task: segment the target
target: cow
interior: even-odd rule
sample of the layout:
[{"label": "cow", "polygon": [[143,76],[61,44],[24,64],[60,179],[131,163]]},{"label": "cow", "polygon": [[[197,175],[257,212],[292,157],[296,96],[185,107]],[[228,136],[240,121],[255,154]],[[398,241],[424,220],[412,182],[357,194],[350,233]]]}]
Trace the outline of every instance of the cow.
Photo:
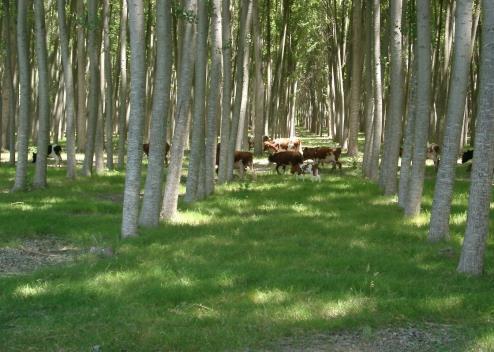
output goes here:
[{"label": "cow", "polygon": [[[170,151],[170,144],[167,142],[165,142],[165,153],[164,158],[165,164],[167,167],[168,163],[168,159],[167,157]],[[150,144],[148,143],[144,143],[143,146],[143,151],[149,159]]]},{"label": "cow", "polygon": [[279,167],[282,166],[284,171],[286,170],[286,166],[291,165],[291,172],[294,173],[296,169],[296,167],[303,163],[303,159],[302,154],[296,151],[281,151],[276,153],[268,155],[268,161],[276,164],[276,172],[280,175]]},{"label": "cow", "polygon": [[[246,151],[234,151],[234,169],[238,169],[242,179],[244,172],[249,168],[254,178],[256,177],[256,175],[253,163],[253,153]],[[220,152],[221,144],[217,142],[216,162],[216,166],[220,167],[219,166]],[[218,168],[217,171],[218,173]]]},{"label": "cow", "polygon": [[326,147],[319,147],[311,148],[307,147],[303,149],[303,157],[304,161],[310,159],[315,160],[317,164],[329,163],[333,164],[333,171],[337,166],[341,171],[342,165],[339,159],[342,149],[341,147],[334,148]]},{"label": "cow", "polygon": [[[62,149],[60,145],[56,144],[49,144],[47,150],[47,157],[55,158],[56,160],[57,166],[60,166],[62,160],[61,153]],[[32,163],[35,163],[37,158],[37,153],[33,151],[32,156]]]},{"label": "cow", "polygon": [[427,146],[426,158],[432,160],[434,163],[435,168],[438,169],[440,160],[440,149],[439,145],[435,144],[436,143],[432,143]]},{"label": "cow", "polygon": [[468,151],[463,152],[462,157],[462,164],[464,164],[470,160],[474,159],[473,158],[474,150],[472,149],[470,150],[466,150]]},{"label": "cow", "polygon": [[315,163],[311,161],[313,160],[309,160],[308,162],[301,165],[298,165],[291,168],[293,169],[297,179],[300,179],[305,180],[305,176],[309,176],[312,182],[316,181],[319,182],[321,181],[321,177],[319,171],[319,167],[318,163]]},{"label": "cow", "polygon": [[300,153],[302,152],[302,147],[300,139],[296,137],[291,138],[279,138],[272,140],[264,140],[264,150],[271,154],[281,151],[285,151],[289,150],[296,151]]}]

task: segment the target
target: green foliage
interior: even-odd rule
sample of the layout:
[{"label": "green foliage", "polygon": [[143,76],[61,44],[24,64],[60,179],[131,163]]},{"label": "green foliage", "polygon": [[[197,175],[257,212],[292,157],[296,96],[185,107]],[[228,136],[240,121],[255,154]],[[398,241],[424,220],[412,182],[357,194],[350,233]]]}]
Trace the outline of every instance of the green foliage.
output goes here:
[{"label": "green foliage", "polygon": [[[296,181],[291,175],[259,174],[255,182],[235,182],[218,188],[216,194],[208,200],[187,206],[181,204],[178,220],[149,230],[141,230],[141,237],[124,241],[119,240],[124,174],[115,171],[104,176],[67,181],[64,169],[49,168],[50,188],[22,193],[8,194],[16,170],[0,165],[0,245],[16,246],[26,239],[54,236],[86,249],[94,245],[115,247],[115,257],[99,258],[85,253],[72,265],[43,269],[31,274],[0,278],[0,347],[2,351],[44,351],[48,350],[87,351],[97,344],[107,351],[150,351],[154,350],[201,351],[277,349],[278,340],[284,336],[338,331],[342,329],[361,329],[368,336],[379,327],[428,322],[452,324],[462,330],[461,339],[455,343],[461,351],[466,346],[493,346],[492,313],[493,268],[489,267],[483,279],[471,279],[455,274],[466,217],[468,183],[465,169],[459,170],[460,177],[453,202],[451,257],[439,254],[444,244],[430,245],[426,241],[434,172],[429,168],[424,200],[425,214],[413,220],[405,221],[393,198],[381,196],[377,186],[359,178],[360,170],[351,170],[352,160],[345,160],[343,174],[322,169],[322,183]],[[304,145],[321,144],[321,139],[304,140]],[[493,254],[487,252],[487,263],[492,262]]]}]

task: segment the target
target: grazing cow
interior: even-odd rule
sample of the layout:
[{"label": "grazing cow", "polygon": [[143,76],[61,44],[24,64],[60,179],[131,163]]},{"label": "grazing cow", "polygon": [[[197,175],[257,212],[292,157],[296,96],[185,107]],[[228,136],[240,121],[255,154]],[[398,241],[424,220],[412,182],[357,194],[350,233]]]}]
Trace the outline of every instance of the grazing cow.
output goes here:
[{"label": "grazing cow", "polygon": [[[165,157],[164,155],[165,160],[165,164],[167,167],[168,163],[168,159],[167,157],[170,151],[170,144],[167,142],[166,141],[165,148]],[[150,145],[149,143],[145,143],[144,145],[143,143],[143,152],[147,155],[145,156],[149,157]]]},{"label": "grazing cow", "polygon": [[[47,157],[51,157],[56,159],[57,166],[60,166],[60,164],[62,160],[61,153],[62,149],[60,145],[56,144],[49,144],[47,150]],[[32,156],[32,163],[35,163],[37,158],[37,153],[33,151]]]},{"label": "grazing cow", "polygon": [[321,179],[319,172],[319,167],[318,163],[314,163],[311,161],[308,162],[291,168],[295,171],[297,179],[300,179],[305,180],[305,176],[309,176],[312,182],[316,181],[320,183]]},{"label": "grazing cow", "polygon": [[432,144],[428,144],[427,149],[426,157],[427,159],[431,159],[434,163],[434,165],[436,169],[439,167],[440,157],[440,146],[434,143],[430,143]]},{"label": "grazing cow", "polygon": [[[234,169],[238,169],[242,179],[244,172],[249,168],[252,173],[254,178],[256,177],[255,170],[253,164],[253,153],[246,151],[234,151]],[[217,144],[216,161],[216,166],[219,166],[220,151],[221,145],[220,143]],[[218,168],[217,171],[218,173]]]},{"label": "grazing cow", "polygon": [[473,158],[474,150],[472,149],[470,150],[466,150],[468,151],[463,152],[462,157],[462,164],[464,164],[470,160],[474,159]]},{"label": "grazing cow", "polygon": [[264,141],[264,151],[268,151],[270,154],[275,153],[281,151],[288,151],[286,150],[296,151],[300,153],[302,152],[301,149],[302,147],[300,139],[296,137],[291,138],[278,138],[274,140],[268,140]]},{"label": "grazing cow", "polygon": [[279,167],[283,165],[283,170],[285,171],[287,165],[291,165],[291,172],[294,173],[296,169],[296,167],[303,163],[303,159],[302,154],[296,151],[283,151],[268,155],[268,161],[272,163],[276,163],[276,172],[280,175]]}]

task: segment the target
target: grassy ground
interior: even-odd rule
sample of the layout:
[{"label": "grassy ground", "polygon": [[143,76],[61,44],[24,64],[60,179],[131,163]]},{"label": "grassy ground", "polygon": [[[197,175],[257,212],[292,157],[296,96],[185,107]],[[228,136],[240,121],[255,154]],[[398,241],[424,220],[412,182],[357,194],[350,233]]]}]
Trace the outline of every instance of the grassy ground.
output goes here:
[{"label": "grassy ground", "polygon": [[[237,182],[217,188],[215,196],[191,206],[180,205],[180,217],[175,221],[151,230],[142,230],[140,237],[124,241],[119,240],[122,194],[124,175],[118,172],[73,182],[64,179],[65,170],[49,167],[49,189],[15,194],[8,193],[16,170],[4,165],[0,166],[0,247],[21,245],[25,239],[53,237],[67,241],[82,249],[92,246],[112,246],[116,254],[105,259],[85,253],[69,265],[44,268],[33,273],[0,278],[0,351],[88,351],[97,344],[104,351],[214,351],[276,350],[278,339],[347,330],[373,331],[382,327],[435,324],[448,324],[460,332],[457,350],[494,350],[494,281],[492,239],[487,250],[487,272],[483,278],[469,278],[455,274],[465,224],[468,183],[466,170],[461,169],[453,203],[452,240],[447,244],[430,245],[426,241],[428,214],[431,204],[433,170],[429,167],[424,199],[424,216],[405,221],[394,199],[382,196],[375,185],[360,178],[352,160],[345,160],[343,174],[323,170],[322,183],[298,182],[288,175],[261,174],[255,182]],[[313,139],[305,144],[321,144],[323,140]],[[447,256],[442,254],[444,247],[449,247]]]}]

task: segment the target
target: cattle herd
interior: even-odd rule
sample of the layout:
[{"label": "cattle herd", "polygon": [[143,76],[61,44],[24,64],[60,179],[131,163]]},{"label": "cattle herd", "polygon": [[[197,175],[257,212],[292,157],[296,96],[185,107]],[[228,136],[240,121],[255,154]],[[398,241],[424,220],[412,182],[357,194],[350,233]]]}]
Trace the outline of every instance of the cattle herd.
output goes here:
[{"label": "cattle herd", "polygon": [[[290,173],[296,175],[296,179],[304,179],[307,177],[314,181],[320,181],[319,168],[325,164],[332,164],[332,170],[339,168],[341,171],[342,165],[339,159],[342,152],[342,147],[333,148],[324,146],[318,147],[303,147],[300,139],[296,137],[288,138],[279,138],[273,139],[267,136],[263,136],[263,142],[264,152],[268,153],[268,162],[274,164],[277,174],[281,174],[280,167],[285,173],[288,166],[290,170]],[[250,171],[255,178],[254,159],[253,153],[249,151],[235,151],[234,158],[234,168],[237,169],[242,177],[246,171]],[[432,160],[437,170],[440,159],[440,149],[439,145],[433,143],[427,145],[426,158]],[[62,159],[61,155],[62,149],[60,145],[56,144],[48,144],[47,157],[55,158],[57,166],[60,166]],[[462,165],[473,159],[474,153],[474,149],[469,149],[462,153],[461,159]],[[168,157],[170,150],[170,144],[165,142],[165,165],[168,165]],[[143,145],[143,152],[149,158],[150,147],[149,142]],[[216,166],[219,166],[219,160],[220,142],[217,146]],[[36,163],[37,153],[33,151],[32,156],[32,162]],[[253,148],[253,140],[249,137],[249,149]],[[402,148],[400,148],[400,158],[402,155]]]}]

